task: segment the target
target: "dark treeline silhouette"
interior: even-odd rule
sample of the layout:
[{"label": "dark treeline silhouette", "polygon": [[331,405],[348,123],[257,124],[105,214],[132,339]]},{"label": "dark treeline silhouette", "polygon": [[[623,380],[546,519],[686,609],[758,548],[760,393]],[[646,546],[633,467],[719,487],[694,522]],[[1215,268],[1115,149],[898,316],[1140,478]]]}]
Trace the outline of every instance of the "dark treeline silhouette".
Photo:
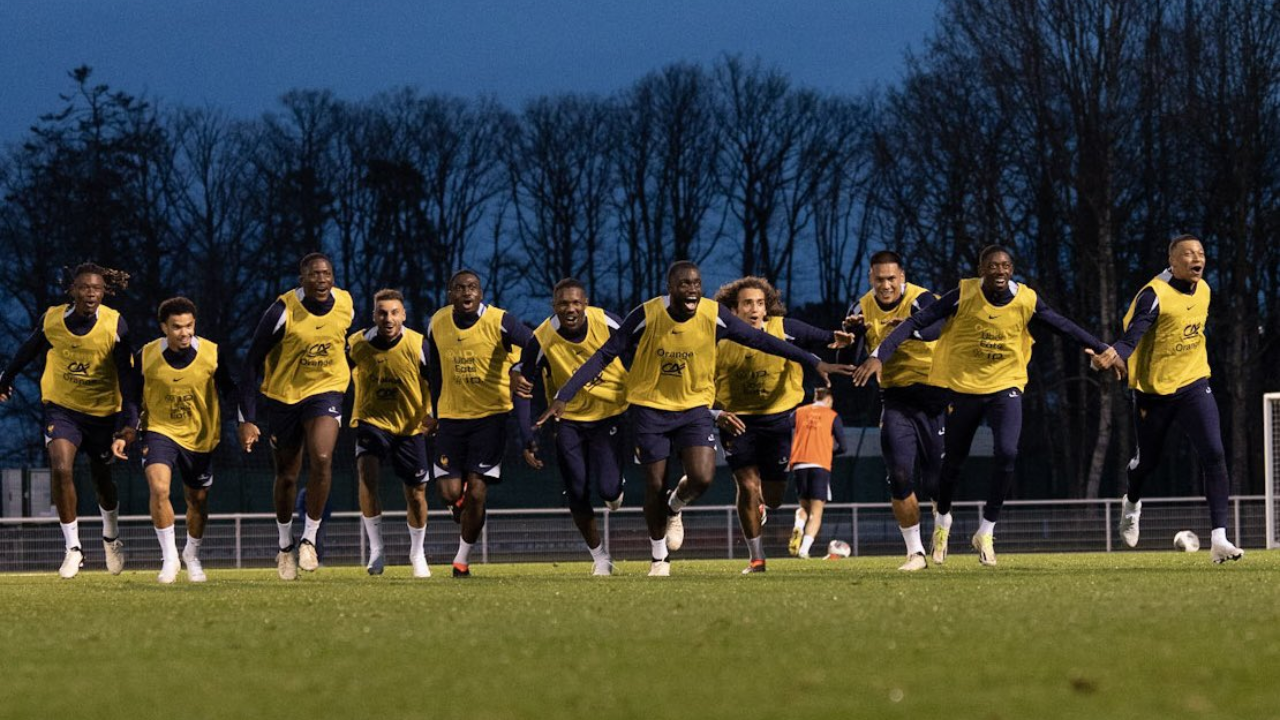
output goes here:
[{"label": "dark treeline silhouette", "polygon": [[[910,279],[942,292],[972,273],[978,249],[994,241],[1016,248],[1019,274],[1055,307],[1108,340],[1116,338],[1129,298],[1163,266],[1168,237],[1186,230],[1204,238],[1215,296],[1209,338],[1236,492],[1261,488],[1260,392],[1273,387],[1280,316],[1280,251],[1271,240],[1280,224],[1280,5],[1273,1],[944,0],[935,32],[896,86],[857,97],[832,96],[796,86],[785,74],[758,61],[726,56],[709,67],[680,63],[662,67],[609,97],[569,94],[534,98],[517,111],[490,99],[466,99],[401,88],[354,103],[322,90],[293,90],[260,119],[237,120],[216,109],[168,108],[98,84],[87,66],[71,71],[68,94],[0,161],[1,352],[12,353],[48,305],[61,301],[59,268],[90,258],[135,274],[127,294],[107,301],[124,313],[140,340],[154,336],[153,310],[161,299],[182,292],[198,302],[201,334],[243,350],[257,318],[276,294],[296,283],[296,259],[317,248],[333,256],[339,284],[355,293],[361,318],[374,291],[385,286],[403,290],[416,328],[442,303],[449,273],[466,264],[483,273],[489,301],[543,316],[549,285],[570,274],[586,281],[594,301],[621,313],[662,290],[666,264],[683,257],[705,263],[709,282],[747,273],[766,275],[811,319],[830,322],[865,289],[868,253],[886,247],[904,254]],[[1130,453],[1128,406],[1122,387],[1101,381],[1077,350],[1046,334],[1033,362],[1023,445],[1024,494],[1089,498],[1115,491]],[[22,464],[42,461],[33,370],[2,414],[1,458]],[[1184,471],[1172,492],[1198,493],[1197,481]]]}]

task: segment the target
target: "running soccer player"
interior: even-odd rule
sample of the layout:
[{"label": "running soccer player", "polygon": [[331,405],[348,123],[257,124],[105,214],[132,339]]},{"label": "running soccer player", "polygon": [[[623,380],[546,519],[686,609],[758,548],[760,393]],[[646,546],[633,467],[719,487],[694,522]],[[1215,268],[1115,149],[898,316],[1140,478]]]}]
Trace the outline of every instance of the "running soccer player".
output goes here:
[{"label": "running soccer player", "polygon": [[[766,572],[766,562],[761,531],[767,509],[778,509],[784,498],[796,408],[804,400],[803,369],[797,362],[755,351],[728,339],[717,342],[716,367],[716,403],[711,412],[721,432],[721,441],[736,484],[736,504],[741,527],[749,552],[749,564],[742,574]],[[852,343],[853,335],[842,331],[825,331],[791,318],[783,318],[786,312],[778,293],[766,279],[749,275],[719,287],[714,299],[753,328],[795,345],[840,348]]]},{"label": "running soccer player", "polygon": [[161,302],[157,316],[163,337],[148,343],[134,356],[134,367],[140,378],[132,393],[124,397],[124,414],[131,426],[111,445],[115,458],[127,460],[126,447],[134,441],[133,423],[141,417],[142,462],[150,493],[150,512],[162,553],[162,568],[157,580],[164,585],[175,582],[180,568],[169,487],[176,467],[181,473],[185,491],[187,539],[181,556],[191,582],[203,582],[207,579],[198,555],[208,517],[207,498],[213,480],[212,453],[221,438],[221,412],[218,397],[219,389],[234,398],[236,387],[221,347],[196,335],[196,306],[186,297],[174,297]]},{"label": "running soccer player", "polygon": [[[1128,492],[1124,495],[1119,530],[1127,546],[1134,547],[1138,542],[1143,484],[1159,465],[1161,453],[1172,426],[1177,424],[1188,437],[1200,458],[1211,521],[1211,561],[1216,564],[1240,559],[1244,553],[1227,539],[1229,478],[1221,436],[1219,413],[1209,383],[1210,372],[1205,337],[1211,293],[1204,276],[1206,257],[1202,242],[1195,235],[1180,235],[1171,240],[1168,250],[1169,267],[1146,284],[1132,301],[1124,319],[1125,333],[1114,345],[1118,357],[1110,365],[1125,364],[1132,391],[1137,448],[1128,468]],[[1109,364],[1100,358],[1094,361],[1095,368],[1107,368]]]},{"label": "running soccer player", "polygon": [[381,508],[378,487],[382,462],[389,459],[397,475],[403,481],[410,541],[409,558],[414,578],[425,578],[431,575],[424,551],[427,514],[426,486],[429,479],[425,436],[434,430],[435,423],[428,413],[427,348],[424,335],[403,326],[406,317],[403,296],[399,291],[384,288],[374,295],[373,327],[353,333],[347,341],[349,363],[352,368],[355,392],[351,424],[356,428],[356,457],[362,525],[369,542],[370,555],[366,570],[371,575],[382,575],[385,566]]},{"label": "running soccer player", "polygon": [[[914,485],[914,470],[918,459],[923,486],[931,497],[936,491],[944,450],[944,422],[948,389],[929,383],[935,343],[944,321],[938,321],[904,341],[891,361],[885,361],[879,380],[882,400],[881,429],[881,451],[887,467],[892,507],[906,546],[907,560],[899,569],[903,571],[917,571],[927,567],[920,531],[920,511]],[[934,303],[937,298],[925,288],[908,283],[900,255],[886,249],[871,256],[869,276],[871,287],[851,308],[847,321],[872,351],[881,344],[894,328],[912,315]]]},{"label": "running soccer player", "polygon": [[453,562],[453,577],[470,577],[469,556],[483,529],[488,486],[501,483],[501,465],[506,445],[506,421],[512,406],[510,370],[513,347],[524,348],[533,336],[529,329],[506,311],[484,304],[480,277],[471,270],[458,270],[447,283],[449,306],[440,308],[431,318],[427,333],[429,351],[430,385],[438,423],[434,452],[434,475],[442,501],[452,509],[461,525],[459,547]]},{"label": "running soccer player", "polygon": [[797,409],[795,415],[795,433],[790,450],[790,468],[795,476],[798,497],[801,506],[796,512],[796,525],[793,530],[794,554],[804,560],[810,557],[810,550],[821,527],[824,505],[831,500],[830,480],[834,455],[842,454],[845,450],[843,443],[844,427],[839,415],[832,408],[832,398],[828,388],[815,388],[813,403]]},{"label": "running soccer player", "polygon": [[123,429],[127,421],[121,414],[122,390],[129,393],[131,353],[127,324],[117,311],[102,304],[104,298],[128,287],[128,273],[85,262],[71,271],[68,292],[72,302],[50,307],[0,376],[0,403],[10,398],[14,378],[43,351],[46,361],[40,383],[45,441],[50,463],[52,499],[58,511],[66,552],[58,573],[63,578],[73,578],[83,566],[84,560],[76,512],[78,500],[73,472],[76,453],[83,450],[88,459],[103,524],[103,543],[106,566],[113,575],[121,574],[125,562],[124,543],[119,537],[117,488],[111,473],[113,433]]},{"label": "running soccer player", "polygon": [[[679,550],[684,538],[681,510],[704,493],[714,478],[715,434],[710,408],[715,399],[715,374],[718,340],[725,339],[813,367],[826,379],[829,373],[851,374],[853,367],[831,364],[765,332],[750,327],[723,306],[702,296],[702,278],[696,263],[678,260],[667,270],[668,295],[651,299],[631,312],[611,338],[561,386],[549,408],[538,418],[538,427],[551,417],[562,418],[569,402],[619,356],[634,349],[634,361],[627,375],[627,398],[636,438],[637,461],[642,465],[646,484],[645,516],[651,542],[652,558],[649,576],[670,575],[669,550]],[[678,453],[686,475],[669,494],[665,489],[666,464],[673,448]]]},{"label": "running soccer player", "polygon": [[[623,413],[626,409],[626,372],[620,359],[615,359],[568,404],[555,430],[556,454],[571,515],[592,556],[594,576],[612,575],[612,559],[602,543],[590,498],[591,483],[610,511],[620,508],[623,497]],[[552,314],[533,331],[533,339],[524,349],[517,371],[530,381],[541,376],[548,403],[578,368],[610,339],[620,323],[620,319],[599,307],[591,306],[584,285],[571,278],[559,281],[553,289]],[[518,393],[515,399],[526,463],[537,470],[543,468],[537,441],[532,431],[528,399]]]},{"label": "running soccer player", "polygon": [[[255,330],[245,364],[241,387],[239,442],[245,451],[250,453],[261,436],[257,421],[257,390],[263,393],[275,468],[274,501],[279,538],[278,573],[282,580],[296,580],[298,567],[313,572],[320,566],[315,545],[331,483],[333,454],[341,422],[343,397],[350,382],[350,369],[343,356],[343,343],[355,317],[351,294],[335,287],[331,259],[320,253],[310,253],[299,262],[299,287],[282,294],[267,310]],[[295,550],[292,528],[293,510],[304,451],[309,459],[307,510],[303,534]]]},{"label": "running soccer player", "polygon": [[946,416],[945,449],[936,508],[932,553],[935,563],[945,562],[952,519],[950,509],[964,460],[968,457],[974,435],[984,416],[993,430],[995,454],[991,480],[979,528],[971,540],[983,566],[995,566],[994,529],[1004,501],[1015,485],[1014,473],[1022,421],[1022,398],[1034,341],[1028,326],[1033,320],[1081,344],[1109,364],[1116,351],[1046,305],[1033,289],[1012,280],[1015,265],[1010,251],[994,244],[980,251],[978,278],[961,279],[960,286],[903,321],[872,353],[853,376],[856,385],[864,385],[873,376],[880,377],[884,363],[915,333],[945,319],[930,371],[929,384],[952,390]]}]

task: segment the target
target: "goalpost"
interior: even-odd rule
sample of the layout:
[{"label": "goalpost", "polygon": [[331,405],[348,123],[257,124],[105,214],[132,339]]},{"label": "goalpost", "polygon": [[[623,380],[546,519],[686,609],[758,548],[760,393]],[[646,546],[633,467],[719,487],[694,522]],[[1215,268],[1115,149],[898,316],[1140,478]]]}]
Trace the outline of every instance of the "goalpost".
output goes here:
[{"label": "goalpost", "polygon": [[1277,426],[1277,420],[1280,420],[1280,393],[1266,393],[1264,397],[1264,451],[1265,499],[1266,547],[1270,549],[1277,547],[1276,516],[1276,486],[1280,478],[1280,469],[1277,465],[1277,450],[1280,450],[1280,430]]}]

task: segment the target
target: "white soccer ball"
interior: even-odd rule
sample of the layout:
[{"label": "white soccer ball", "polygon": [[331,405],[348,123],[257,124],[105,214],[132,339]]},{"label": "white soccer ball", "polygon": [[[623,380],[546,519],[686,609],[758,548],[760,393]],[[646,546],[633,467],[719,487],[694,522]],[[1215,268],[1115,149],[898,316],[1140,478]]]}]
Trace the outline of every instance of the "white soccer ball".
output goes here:
[{"label": "white soccer ball", "polygon": [[828,547],[828,552],[827,559],[837,559],[846,558],[851,555],[851,548],[848,543],[838,539],[830,540]]},{"label": "white soccer ball", "polygon": [[1200,541],[1197,535],[1188,529],[1175,534],[1173,541],[1175,547],[1186,552],[1197,552],[1200,548]]}]

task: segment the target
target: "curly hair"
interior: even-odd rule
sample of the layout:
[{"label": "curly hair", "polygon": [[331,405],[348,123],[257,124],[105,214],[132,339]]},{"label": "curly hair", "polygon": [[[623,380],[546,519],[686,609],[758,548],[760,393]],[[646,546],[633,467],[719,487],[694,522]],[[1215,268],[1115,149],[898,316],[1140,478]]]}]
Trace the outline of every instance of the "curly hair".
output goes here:
[{"label": "curly hair", "polygon": [[764,278],[756,276],[747,276],[722,285],[715,294],[714,300],[732,310],[736,310],[739,292],[744,289],[759,289],[765,294],[766,312],[769,317],[781,317],[786,315],[786,307],[782,302],[778,291]]},{"label": "curly hair", "polygon": [[196,313],[196,305],[186,297],[178,296],[166,300],[160,303],[157,314],[157,318],[160,323],[165,323],[169,317],[177,315],[190,314],[194,316]]},{"label": "curly hair", "polygon": [[130,276],[128,272],[102,266],[92,262],[84,262],[73,268],[62,268],[63,283],[68,291],[74,286],[76,280],[83,275],[94,274],[101,276],[104,281],[104,290],[106,295],[113,295],[118,291],[126,289],[129,283]]}]

